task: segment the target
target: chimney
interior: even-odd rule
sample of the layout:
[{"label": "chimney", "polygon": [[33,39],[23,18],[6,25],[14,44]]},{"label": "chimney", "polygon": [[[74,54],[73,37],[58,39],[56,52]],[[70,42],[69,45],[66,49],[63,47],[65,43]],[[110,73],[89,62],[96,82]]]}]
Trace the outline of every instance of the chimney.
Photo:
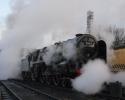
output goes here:
[{"label": "chimney", "polygon": [[93,12],[92,11],[88,11],[87,14],[87,26],[86,33],[91,34],[92,28],[93,16]]}]

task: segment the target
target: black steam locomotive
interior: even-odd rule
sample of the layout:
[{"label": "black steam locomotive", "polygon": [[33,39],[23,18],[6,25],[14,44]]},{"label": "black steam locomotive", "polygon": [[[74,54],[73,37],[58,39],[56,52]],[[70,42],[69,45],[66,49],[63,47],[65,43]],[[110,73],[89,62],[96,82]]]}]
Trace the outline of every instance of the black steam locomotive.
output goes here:
[{"label": "black steam locomotive", "polygon": [[106,43],[102,40],[97,41],[92,35],[88,34],[77,34],[75,38],[65,41],[56,43],[55,44],[48,47],[45,47],[41,49],[38,49],[30,53],[24,58],[22,60],[22,76],[24,80],[29,80],[38,81],[42,83],[51,84],[58,86],[66,87],[70,87],[71,85],[70,80],[80,75],[81,74],[80,71],[81,67],[89,61],[87,60],[92,60],[98,58],[99,58],[105,61],[106,63]]}]

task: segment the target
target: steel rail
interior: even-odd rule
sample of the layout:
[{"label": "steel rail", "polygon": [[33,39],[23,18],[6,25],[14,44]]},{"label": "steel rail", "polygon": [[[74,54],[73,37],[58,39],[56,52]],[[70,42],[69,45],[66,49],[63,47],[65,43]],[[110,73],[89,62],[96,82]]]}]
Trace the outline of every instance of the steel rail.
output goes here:
[{"label": "steel rail", "polygon": [[9,88],[8,88],[6,84],[3,83],[5,82],[0,81],[1,84],[10,94],[11,95],[17,100],[22,100],[20,97]]},{"label": "steel rail", "polygon": [[58,98],[54,96],[53,96],[41,91],[41,90],[36,89],[22,83],[15,81],[11,81],[17,85],[21,86],[28,89],[29,90],[30,90],[43,95],[48,96],[48,98],[50,98],[52,100],[60,100],[60,98]]}]

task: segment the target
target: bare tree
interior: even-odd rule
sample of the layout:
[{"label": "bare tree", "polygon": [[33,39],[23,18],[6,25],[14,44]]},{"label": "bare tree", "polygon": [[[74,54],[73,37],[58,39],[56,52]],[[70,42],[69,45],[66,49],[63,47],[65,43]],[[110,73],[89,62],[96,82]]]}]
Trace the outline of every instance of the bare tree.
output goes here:
[{"label": "bare tree", "polygon": [[107,31],[111,33],[115,36],[115,39],[113,45],[114,48],[120,48],[125,47],[125,29],[123,28],[119,28],[115,26],[113,27],[109,27]]}]

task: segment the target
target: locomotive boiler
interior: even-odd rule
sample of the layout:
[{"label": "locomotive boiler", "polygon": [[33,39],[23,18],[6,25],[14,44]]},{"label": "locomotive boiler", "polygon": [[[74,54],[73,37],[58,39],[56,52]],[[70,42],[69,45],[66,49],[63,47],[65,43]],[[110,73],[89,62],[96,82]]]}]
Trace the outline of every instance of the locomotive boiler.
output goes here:
[{"label": "locomotive boiler", "polygon": [[89,60],[93,60],[99,58],[105,61],[106,63],[106,44],[103,40],[99,40],[97,41],[95,37],[89,34],[77,34],[76,37],[73,38],[62,42],[58,42],[53,45],[39,49],[36,50],[30,53],[24,58],[22,60],[22,76],[24,80],[29,80],[38,81],[42,83],[51,84],[58,86],[66,87],[70,87],[71,85],[71,79],[73,79],[81,74],[80,71],[81,67],[85,65]]}]

